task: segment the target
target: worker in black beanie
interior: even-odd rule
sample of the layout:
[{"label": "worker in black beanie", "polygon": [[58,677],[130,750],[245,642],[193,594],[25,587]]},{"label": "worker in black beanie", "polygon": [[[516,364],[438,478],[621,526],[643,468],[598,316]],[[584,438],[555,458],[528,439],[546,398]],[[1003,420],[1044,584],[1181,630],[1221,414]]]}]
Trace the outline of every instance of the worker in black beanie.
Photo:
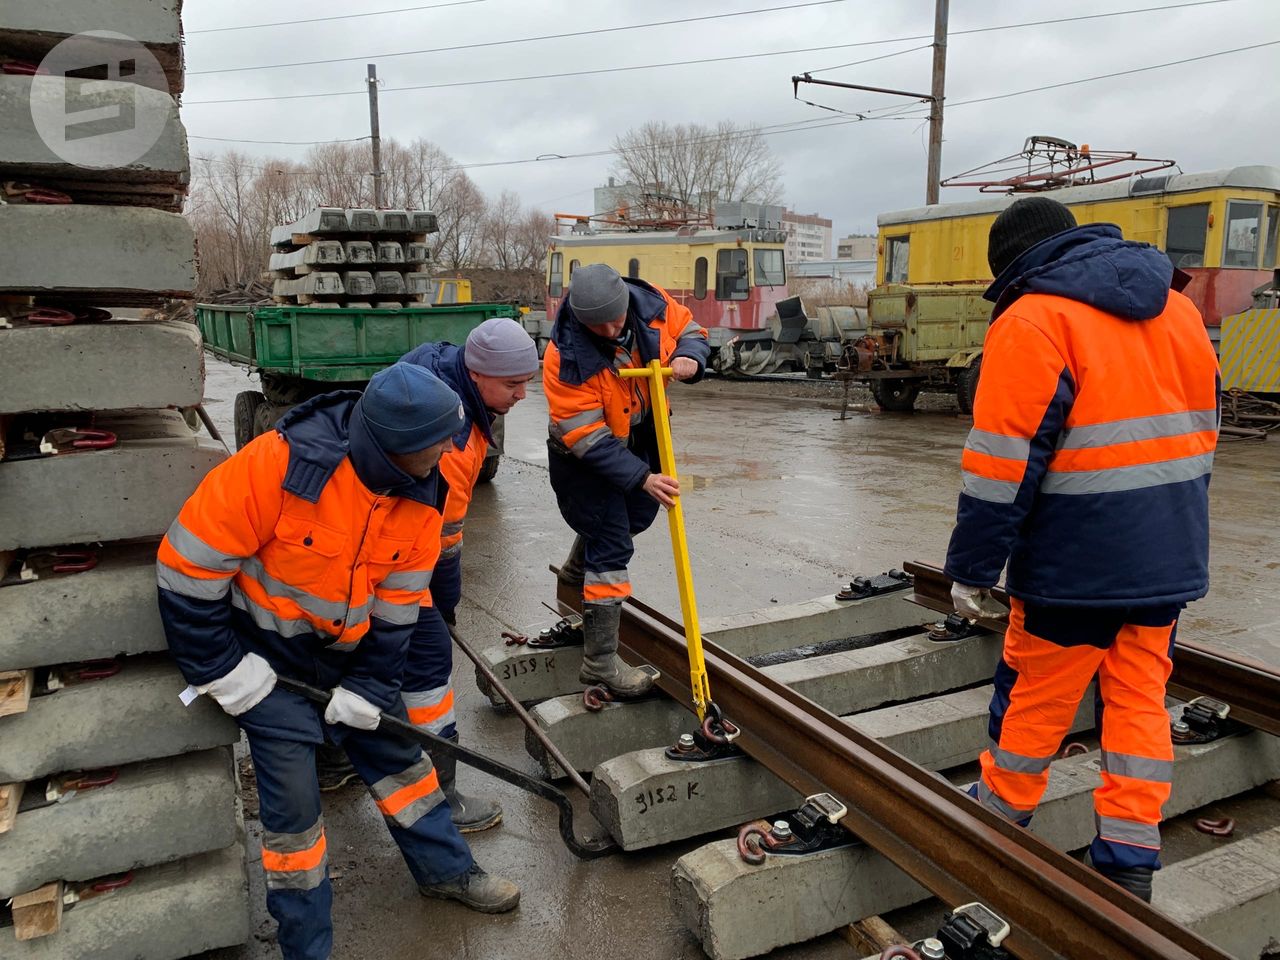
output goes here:
[{"label": "worker in black beanie", "polygon": [[[956,613],[975,620],[1007,619],[1002,658],[995,674],[989,726],[991,745],[980,757],[981,777],[971,792],[986,809],[1026,826],[1045,792],[1050,767],[1094,677],[1102,702],[1100,784],[1093,796],[1096,830],[1086,861],[1113,883],[1148,902],[1159,861],[1161,811],[1170,794],[1174,759],[1165,699],[1173,639],[1180,613],[1208,590],[1209,522],[1208,494],[1220,409],[1217,361],[1201,316],[1192,301],[1170,288],[1174,270],[1166,254],[1149,244],[1126,241],[1114,223],[1077,224],[1069,209],[1049,197],[1036,196],[1015,201],[991,225],[988,257],[995,279],[983,296],[995,304],[984,348],[971,430],[962,455],[962,489],[946,563]],[[1010,610],[991,593],[1004,571]]]}]

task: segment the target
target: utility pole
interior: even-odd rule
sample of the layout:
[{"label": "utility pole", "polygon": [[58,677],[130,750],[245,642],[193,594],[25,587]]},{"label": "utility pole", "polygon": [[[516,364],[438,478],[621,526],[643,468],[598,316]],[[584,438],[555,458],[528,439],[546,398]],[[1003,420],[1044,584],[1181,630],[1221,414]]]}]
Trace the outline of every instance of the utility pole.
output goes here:
[{"label": "utility pole", "polygon": [[[383,207],[382,171],[380,161],[380,139],[378,110],[376,64],[367,64],[367,71],[373,170],[374,198],[374,206],[379,209]],[[944,4],[947,0],[938,0]]]},{"label": "utility pole", "polygon": [[927,166],[926,203],[931,205],[939,202],[944,91],[945,87],[946,44],[948,26],[949,0],[935,0],[935,32],[934,37],[931,93],[927,94],[909,91],[813,78],[809,73],[792,76],[793,94],[797,96],[800,82],[882,94],[908,97],[930,104],[929,123],[930,127]]},{"label": "utility pole", "polygon": [[932,81],[930,102],[929,139],[927,169],[926,204],[930,205],[939,203],[941,171],[942,138],[949,0],[936,0],[935,11],[935,29],[933,46]]}]

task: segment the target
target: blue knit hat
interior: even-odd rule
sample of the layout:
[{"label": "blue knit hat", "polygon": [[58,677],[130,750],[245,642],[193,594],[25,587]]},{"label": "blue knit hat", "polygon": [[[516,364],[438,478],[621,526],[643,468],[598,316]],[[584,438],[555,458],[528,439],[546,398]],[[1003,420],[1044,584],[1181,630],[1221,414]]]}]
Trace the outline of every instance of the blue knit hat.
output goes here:
[{"label": "blue knit hat", "polygon": [[463,407],[457,394],[445,383],[425,368],[414,364],[398,362],[372,376],[356,408],[370,435],[383,451],[390,454],[402,454],[420,451],[450,437],[461,429],[465,419]]}]

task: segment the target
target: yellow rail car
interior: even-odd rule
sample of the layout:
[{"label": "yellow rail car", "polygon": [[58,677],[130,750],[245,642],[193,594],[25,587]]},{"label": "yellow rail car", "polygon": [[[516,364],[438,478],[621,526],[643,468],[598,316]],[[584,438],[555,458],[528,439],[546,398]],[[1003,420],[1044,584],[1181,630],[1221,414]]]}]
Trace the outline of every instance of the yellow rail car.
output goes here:
[{"label": "yellow rail car", "polygon": [[[869,295],[868,332],[845,362],[856,376],[869,381],[878,402],[886,409],[910,411],[920,390],[954,391],[963,413],[971,408],[991,306],[976,298],[992,279],[986,258],[988,234],[994,219],[1019,196],[1005,195],[886,213],[878,217],[877,288]],[[1216,343],[1222,318],[1251,308],[1254,291],[1276,268],[1280,227],[1280,167],[1240,166],[1206,173],[1149,175],[1113,182],[1061,188],[1047,194],[1069,206],[1079,223],[1110,222],[1118,225],[1127,239],[1149,243],[1164,251],[1175,266],[1192,277],[1183,291],[1197,305]]]},{"label": "yellow rail car", "polygon": [[[1126,239],[1151,243],[1167,253],[1175,266],[1193,276],[1184,292],[1195,302],[1210,327],[1217,327],[1223,316],[1249,308],[1255,288],[1266,281],[1277,264],[1277,241],[1280,236],[1280,168],[1269,166],[1240,166],[1214,172],[1147,176],[1123,181],[1058,189],[1046,194],[1070,207],[1078,222],[1113,222],[1120,227]],[[965,203],[943,204],[883,214],[878,219],[877,283],[933,284],[938,283],[989,283],[992,278],[986,257],[988,231],[996,216],[1019,196],[1004,195]]]}]

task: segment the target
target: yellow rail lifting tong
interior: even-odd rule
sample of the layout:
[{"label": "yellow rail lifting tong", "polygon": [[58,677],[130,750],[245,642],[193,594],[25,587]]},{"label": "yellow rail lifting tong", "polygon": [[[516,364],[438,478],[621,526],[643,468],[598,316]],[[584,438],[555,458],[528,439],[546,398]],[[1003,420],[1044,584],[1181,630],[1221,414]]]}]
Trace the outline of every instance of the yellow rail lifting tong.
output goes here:
[{"label": "yellow rail lifting tong", "polygon": [[[667,510],[673,554],[689,660],[692,699],[699,721],[705,720],[711,697],[703,650],[681,503],[681,498],[677,496],[672,507]],[[678,480],[665,389],[665,378],[673,376],[672,368],[662,366],[659,360],[651,360],[645,368],[619,370],[619,375],[625,378],[649,378],[650,394],[662,472]]]}]

